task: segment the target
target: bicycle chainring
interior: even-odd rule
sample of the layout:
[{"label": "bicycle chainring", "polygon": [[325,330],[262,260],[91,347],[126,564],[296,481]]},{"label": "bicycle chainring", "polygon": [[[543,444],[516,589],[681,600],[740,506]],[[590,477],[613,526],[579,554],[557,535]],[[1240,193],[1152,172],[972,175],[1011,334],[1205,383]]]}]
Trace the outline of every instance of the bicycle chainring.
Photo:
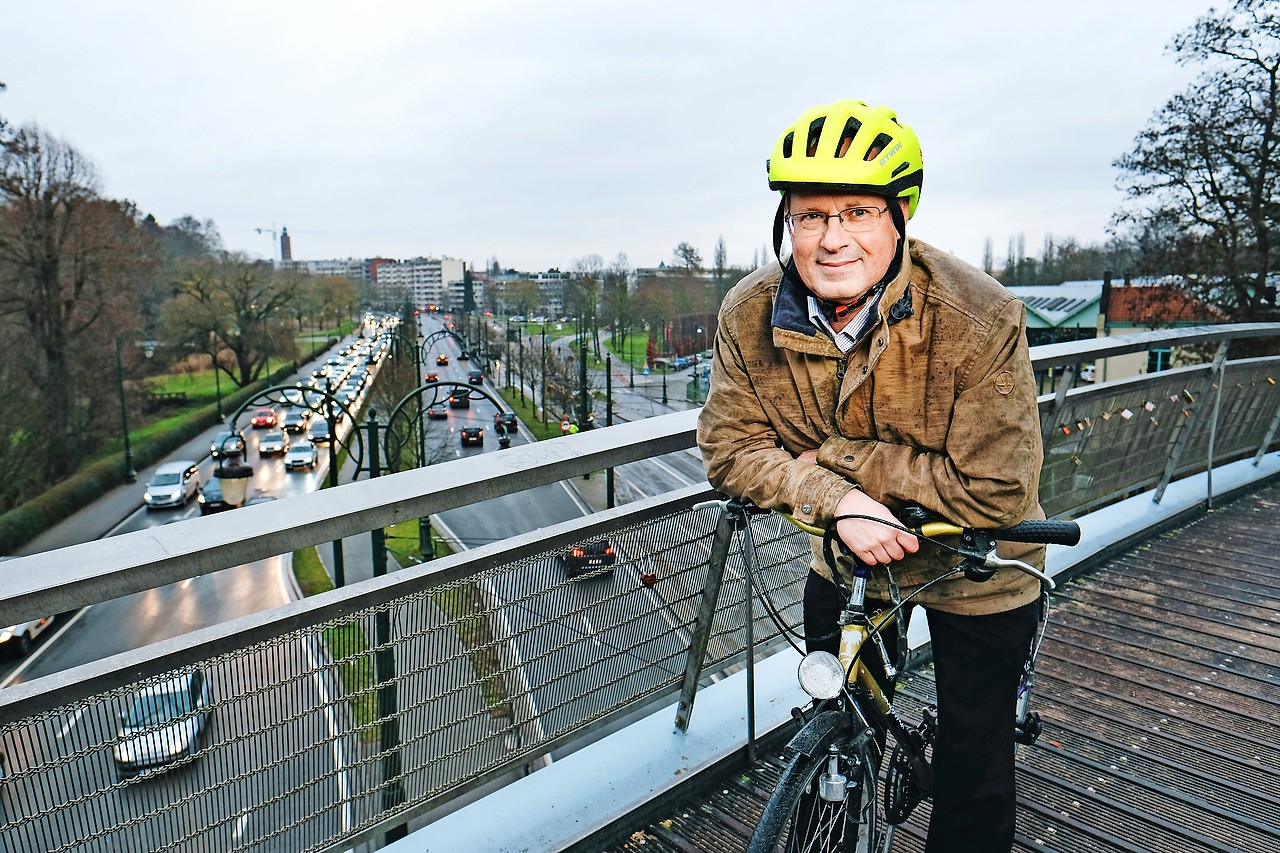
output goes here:
[{"label": "bicycle chainring", "polygon": [[912,743],[908,746],[895,742],[889,761],[884,786],[884,809],[886,822],[890,825],[898,825],[906,821],[919,803],[930,793],[922,790],[912,766],[912,757],[924,758],[926,747],[932,746],[936,738],[936,711],[930,707],[925,709],[921,724],[908,732]]}]

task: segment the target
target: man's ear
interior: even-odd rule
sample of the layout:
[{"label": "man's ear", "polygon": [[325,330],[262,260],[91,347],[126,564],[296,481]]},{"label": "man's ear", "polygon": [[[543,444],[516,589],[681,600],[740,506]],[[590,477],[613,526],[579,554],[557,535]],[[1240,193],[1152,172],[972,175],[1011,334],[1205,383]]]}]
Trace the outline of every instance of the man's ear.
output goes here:
[{"label": "man's ear", "polygon": [[896,199],[900,205],[904,221],[907,219],[909,211],[909,200],[905,198]]}]

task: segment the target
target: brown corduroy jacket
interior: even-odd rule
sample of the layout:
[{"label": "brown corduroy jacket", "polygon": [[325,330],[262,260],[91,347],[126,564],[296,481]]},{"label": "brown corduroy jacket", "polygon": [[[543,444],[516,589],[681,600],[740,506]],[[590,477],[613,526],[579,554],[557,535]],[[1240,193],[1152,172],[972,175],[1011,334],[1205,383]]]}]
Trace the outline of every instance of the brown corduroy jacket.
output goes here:
[{"label": "brown corduroy jacket", "polygon": [[[720,309],[709,395],[699,418],[698,440],[711,484],[721,491],[787,513],[808,524],[827,527],[840,498],[855,485],[896,512],[906,503],[917,503],[962,526],[996,528],[1043,516],[1037,497],[1042,455],[1039,420],[1022,303],[993,279],[954,256],[912,240],[901,270],[879,301],[877,325],[847,357],[808,319],[804,287],[775,263],[751,273],[730,291]],[[945,611],[969,614],[999,613],[1036,600],[1039,583],[1013,570],[1004,570],[983,584],[959,578],[933,585],[915,601]],[[940,549],[926,545],[893,567],[903,596],[957,562]],[[1000,553],[1043,567],[1044,546],[1001,544]],[[884,600],[889,596],[882,572],[876,572],[867,594]],[[814,570],[831,577],[821,555],[821,537],[814,537]],[[817,448],[818,465],[797,461],[799,453]]]}]

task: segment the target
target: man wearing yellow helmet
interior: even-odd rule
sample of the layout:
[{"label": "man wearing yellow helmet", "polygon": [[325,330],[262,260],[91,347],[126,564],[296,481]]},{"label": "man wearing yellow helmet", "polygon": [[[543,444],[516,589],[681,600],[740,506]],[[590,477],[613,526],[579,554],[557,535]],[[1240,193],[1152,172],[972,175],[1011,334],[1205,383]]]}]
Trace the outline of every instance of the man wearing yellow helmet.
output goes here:
[{"label": "man wearing yellow helmet", "polygon": [[[777,261],[745,277],[721,305],[709,395],[699,419],[698,437],[710,481],[717,489],[825,528],[838,516],[859,515],[894,521],[905,504],[918,504],[964,526],[996,528],[1043,516],[1037,500],[1041,450],[1037,405],[1021,303],[990,277],[953,256],[906,236],[906,223],[915,213],[924,179],[918,137],[886,107],[843,101],[810,109],[784,131],[768,160],[770,188],[782,192],[773,232]],[[934,752],[935,786],[927,852],[1008,853],[1014,832],[1014,697],[1039,614],[1039,585],[1018,572],[1001,572],[984,584],[956,578],[931,585],[916,598],[928,615],[938,694],[939,730]],[[914,537],[873,521],[844,519],[835,531],[856,557],[871,566],[892,564],[903,598],[951,567],[939,549],[921,549]],[[835,649],[834,626],[841,602],[817,536],[805,591],[804,617],[811,648]],[[1002,554],[1043,566],[1043,546],[1002,546]],[[868,597],[888,600],[890,593],[883,571],[868,583]]]}]

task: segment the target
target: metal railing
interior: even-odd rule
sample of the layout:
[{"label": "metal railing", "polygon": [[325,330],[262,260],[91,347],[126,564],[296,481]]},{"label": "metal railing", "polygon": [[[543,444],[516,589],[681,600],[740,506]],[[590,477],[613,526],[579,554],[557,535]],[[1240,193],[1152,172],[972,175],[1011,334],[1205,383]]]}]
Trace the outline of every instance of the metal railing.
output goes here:
[{"label": "metal railing", "polygon": [[[1,841],[5,850],[343,850],[501,781],[678,693],[706,576],[715,513],[692,509],[714,495],[708,486],[694,486],[389,574],[0,691]],[[479,456],[5,562],[0,569],[0,625],[39,613],[62,612],[267,557],[693,446],[697,412],[684,412]],[[1152,347],[1217,346],[1238,337],[1280,336],[1280,325],[1214,327],[1037,348],[1036,368],[1057,373],[1058,390],[1040,399],[1046,454],[1041,496],[1050,515],[1073,515],[1221,462],[1254,456],[1274,448],[1280,413],[1280,358],[1230,360],[1075,388],[1073,365]],[[774,517],[751,521],[761,560],[760,577],[794,622],[809,557],[808,538]],[[747,603],[740,551],[734,543],[701,668],[709,673],[740,663],[745,656]],[[121,723],[141,692],[198,671],[211,687],[206,699],[172,713],[176,723],[138,735]],[[570,546],[602,538],[615,545],[617,564],[570,579],[562,559]],[[775,629],[758,606],[751,613],[756,650],[776,641]],[[164,773],[119,776],[140,758],[173,761]]]}]

